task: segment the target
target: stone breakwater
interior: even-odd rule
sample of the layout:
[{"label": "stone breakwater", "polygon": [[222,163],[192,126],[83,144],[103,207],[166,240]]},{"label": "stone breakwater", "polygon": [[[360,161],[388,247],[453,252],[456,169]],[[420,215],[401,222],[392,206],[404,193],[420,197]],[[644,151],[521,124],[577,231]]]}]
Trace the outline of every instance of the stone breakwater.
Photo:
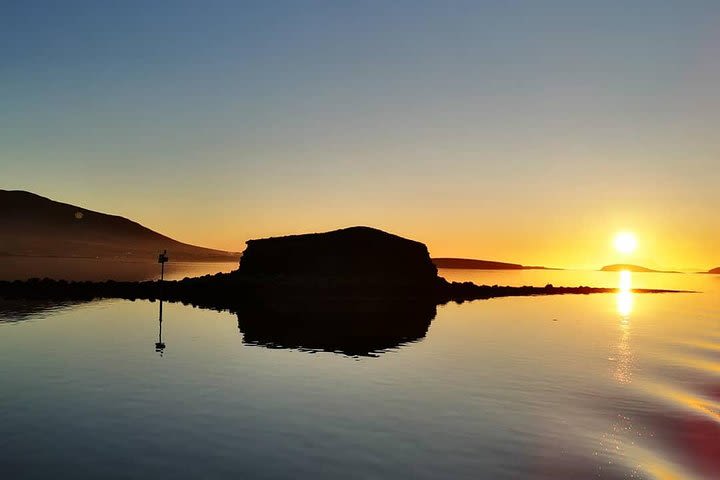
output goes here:
[{"label": "stone breakwater", "polygon": [[[396,303],[417,302],[439,305],[451,302],[461,303],[467,301],[513,296],[615,293],[619,289],[582,286],[566,287],[548,285],[544,287],[524,286],[518,287],[477,285],[470,282],[448,282],[443,279],[437,281],[434,288],[412,289],[406,285],[397,286],[394,290],[381,289],[382,285],[364,283],[362,288],[349,282],[344,284],[328,283],[311,283],[299,284],[280,279],[270,283],[232,272],[176,281],[118,282],[114,281],[96,282],[72,282],[48,279],[33,279],[26,281],[0,281],[0,298],[11,299],[63,300],[79,300],[84,301],[106,298],[116,298],[132,300],[163,300],[216,309],[233,309],[238,306],[252,304],[270,305],[284,303],[289,308],[294,304],[300,306],[304,303],[311,305],[319,302],[334,303]],[[634,289],[633,293],[676,293],[684,291],[659,289]]]}]

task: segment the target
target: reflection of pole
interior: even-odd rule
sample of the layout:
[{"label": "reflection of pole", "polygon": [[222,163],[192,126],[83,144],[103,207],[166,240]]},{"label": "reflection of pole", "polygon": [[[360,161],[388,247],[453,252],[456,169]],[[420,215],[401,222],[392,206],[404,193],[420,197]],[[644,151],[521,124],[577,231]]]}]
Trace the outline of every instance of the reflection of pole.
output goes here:
[{"label": "reflection of pole", "polygon": [[160,300],[159,309],[159,335],[158,342],[162,344],[162,310],[163,304],[162,300]]},{"label": "reflection of pole", "polygon": [[156,342],[155,347],[156,352],[162,356],[163,352],[165,348],[165,345],[162,340],[162,332],[163,310],[163,302],[164,301],[160,300],[159,305],[159,329],[158,342]]},{"label": "reflection of pole", "polygon": [[168,261],[167,250],[164,250],[158,257],[158,261],[161,265],[160,292],[159,315],[159,330],[158,341],[155,345],[156,352],[160,353],[161,357],[165,347],[165,345],[162,340],[162,326],[163,306],[162,293],[164,282],[164,264]]}]

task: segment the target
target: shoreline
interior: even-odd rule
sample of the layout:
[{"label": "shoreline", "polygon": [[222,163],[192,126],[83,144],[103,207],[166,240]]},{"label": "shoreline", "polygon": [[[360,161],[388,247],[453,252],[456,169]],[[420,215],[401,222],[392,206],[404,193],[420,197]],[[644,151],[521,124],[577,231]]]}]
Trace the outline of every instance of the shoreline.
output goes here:
[{"label": "shoreline", "polygon": [[[309,309],[322,308],[323,304],[344,305],[370,304],[398,306],[416,304],[443,305],[452,302],[459,304],[470,301],[514,296],[579,295],[618,293],[624,290],[615,287],[563,286],[518,286],[478,285],[471,282],[449,282],[440,276],[434,285],[395,284],[390,286],[378,282],[366,281],[362,283],[325,281],[316,282],[281,279],[272,280],[245,276],[232,272],[171,281],[71,281],[34,278],[29,280],[0,281],[0,299],[55,300],[91,300],[116,298],[120,299],[179,302],[203,308],[234,311],[253,304],[262,308]],[[678,293],[699,293],[690,290],[656,289],[637,288],[628,291],[640,294]]]},{"label": "shoreline", "polygon": [[[125,257],[108,257],[86,256],[71,256],[49,255],[26,255],[0,252],[0,258],[29,259],[75,260],[92,260],[106,262],[153,264],[157,263],[154,259],[146,257],[139,258]],[[236,257],[212,257],[200,259],[173,259],[173,263],[177,263],[181,264],[188,263],[237,263],[240,259],[240,254]]]}]

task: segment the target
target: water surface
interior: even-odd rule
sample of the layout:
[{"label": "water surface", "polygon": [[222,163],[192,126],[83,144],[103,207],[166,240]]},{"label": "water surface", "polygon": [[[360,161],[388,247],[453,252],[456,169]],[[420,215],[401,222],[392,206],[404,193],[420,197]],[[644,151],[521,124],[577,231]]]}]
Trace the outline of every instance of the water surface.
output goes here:
[{"label": "water surface", "polygon": [[[50,278],[58,280],[81,281],[104,281],[110,279],[118,281],[141,281],[158,279],[160,275],[160,265],[152,261],[137,261],[83,258],[30,257],[12,256],[0,256],[0,280],[26,280],[32,278]],[[238,268],[238,262],[176,262],[172,260],[165,265],[164,278],[170,280],[180,280],[186,277],[194,277],[221,272],[228,272]]]},{"label": "water surface", "polygon": [[[696,294],[633,294],[628,291],[605,295],[504,298],[441,306],[429,325],[365,355],[302,347],[312,342],[314,333],[290,338],[270,329],[259,342],[244,316],[165,303],[163,307],[163,349],[157,352],[159,303],[112,300],[62,305],[4,301],[0,307],[0,465],[7,478],[44,478],[63,475],[73,478],[428,478],[556,479],[561,478],[720,478],[720,277],[709,275],[632,274],[631,286],[683,288],[703,291]],[[440,274],[492,284],[618,285],[621,274],[610,272],[528,272],[454,272]]]}]

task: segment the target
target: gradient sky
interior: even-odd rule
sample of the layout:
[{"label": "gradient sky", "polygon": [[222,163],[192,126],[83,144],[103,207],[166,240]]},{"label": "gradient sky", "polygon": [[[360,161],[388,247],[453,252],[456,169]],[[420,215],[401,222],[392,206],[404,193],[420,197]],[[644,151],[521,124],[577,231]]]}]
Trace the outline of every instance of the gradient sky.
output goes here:
[{"label": "gradient sky", "polygon": [[[92,1],[5,1],[0,8],[0,188],[29,190],[55,199],[130,218],[185,242],[240,251],[248,238],[331,229],[356,224],[376,226],[427,243],[434,256],[460,256],[568,267],[593,267],[626,259],[653,267],[704,268],[719,266],[720,138],[720,1],[605,1],[386,2]],[[612,234],[619,230],[636,231],[641,246],[632,258],[622,259],[611,248]]]}]

